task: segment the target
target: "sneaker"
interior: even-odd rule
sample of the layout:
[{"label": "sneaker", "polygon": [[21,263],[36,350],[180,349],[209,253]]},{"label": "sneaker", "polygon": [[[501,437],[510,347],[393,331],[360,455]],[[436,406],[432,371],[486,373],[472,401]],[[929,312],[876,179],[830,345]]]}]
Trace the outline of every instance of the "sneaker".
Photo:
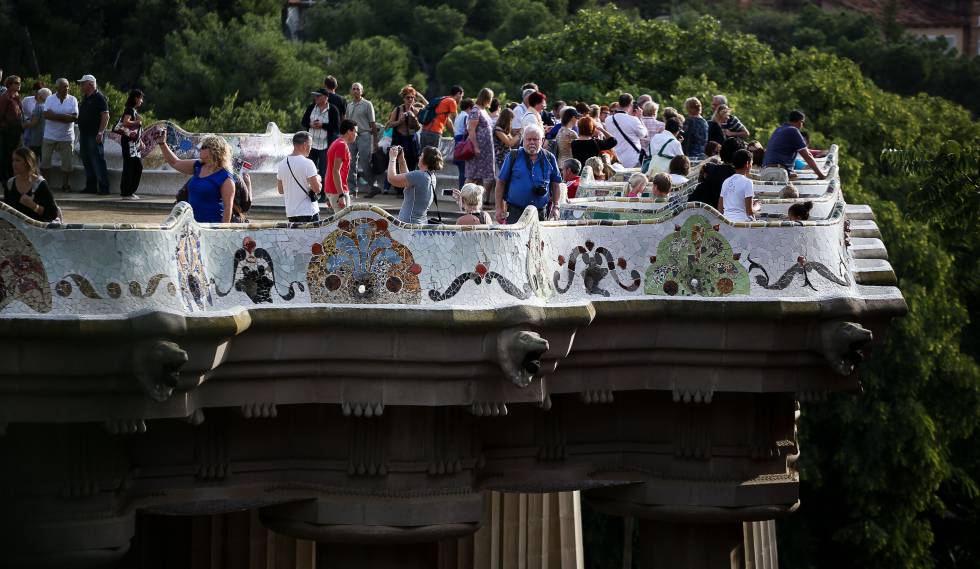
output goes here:
[{"label": "sneaker", "polygon": [[139,200],[142,198],[134,194],[132,195],[128,195],[122,196],[122,198],[120,199],[127,200]]},{"label": "sneaker", "polygon": [[382,191],[376,188],[372,188],[371,190],[366,193],[363,197],[363,199],[370,199],[380,194],[381,192]]}]

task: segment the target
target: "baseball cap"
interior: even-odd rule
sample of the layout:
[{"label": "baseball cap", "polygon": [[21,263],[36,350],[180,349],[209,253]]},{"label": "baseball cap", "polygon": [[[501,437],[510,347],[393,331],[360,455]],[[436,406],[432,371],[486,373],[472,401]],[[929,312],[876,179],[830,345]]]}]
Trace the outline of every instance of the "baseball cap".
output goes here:
[{"label": "baseball cap", "polygon": [[311,92],[310,94],[315,95],[319,95],[328,96],[329,92],[324,88],[321,88]]},{"label": "baseball cap", "polygon": [[96,78],[93,75],[89,74],[84,74],[78,81],[77,79],[77,83],[82,83],[90,81],[92,82],[96,82]]}]

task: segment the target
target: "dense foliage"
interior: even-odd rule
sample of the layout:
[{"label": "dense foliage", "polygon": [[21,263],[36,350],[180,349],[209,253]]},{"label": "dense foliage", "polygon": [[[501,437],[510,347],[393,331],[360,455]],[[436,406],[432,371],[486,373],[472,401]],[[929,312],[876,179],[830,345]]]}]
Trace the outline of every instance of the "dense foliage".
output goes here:
[{"label": "dense foliage", "polygon": [[[302,42],[285,42],[280,25],[281,3],[271,0],[241,2],[176,0],[124,3],[118,0],[88,0],[86,18],[78,17],[78,2],[10,0],[0,6],[0,53],[7,71],[29,76],[45,72],[73,77],[89,71],[99,76],[117,114],[123,94],[106,84],[145,86],[149,111],[185,122],[192,130],[263,131],[270,120],[295,129],[309,92],[328,72],[340,78],[343,92],[356,79],[384,112],[405,82],[436,93],[457,82],[471,94],[484,85],[511,94],[526,80],[536,80],[552,98],[610,101],[622,88],[679,108],[686,97],[726,93],[742,121],[763,141],[791,108],[804,108],[815,145],[841,145],[843,186],[850,203],[868,203],[874,209],[910,311],[862,371],[864,394],[835,396],[822,405],[806,406],[801,427],[804,508],[779,526],[783,567],[980,567],[980,446],[976,445],[980,405],[980,334],[974,320],[980,301],[979,225],[980,127],[957,102],[978,110],[979,60],[953,57],[931,44],[904,39],[870,19],[804,10],[800,14],[716,9],[711,19],[686,12],[672,20],[648,19],[610,7],[576,11],[594,3],[571,0],[338,0],[310,8]],[[587,535],[591,567],[619,567],[615,539],[602,539],[603,527],[618,533],[622,524],[598,520]],[[669,9],[670,1],[645,0],[632,3],[640,13],[653,15]]]}]

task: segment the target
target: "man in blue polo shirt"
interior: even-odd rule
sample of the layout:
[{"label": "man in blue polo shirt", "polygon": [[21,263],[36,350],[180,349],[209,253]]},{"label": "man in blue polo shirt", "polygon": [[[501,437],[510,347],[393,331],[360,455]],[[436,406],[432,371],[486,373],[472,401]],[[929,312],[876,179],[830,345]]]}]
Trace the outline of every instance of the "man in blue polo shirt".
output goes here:
[{"label": "man in blue polo shirt", "polygon": [[788,121],[776,129],[770,138],[766,148],[760,178],[764,181],[788,182],[798,153],[810,167],[819,179],[824,179],[825,175],[817,165],[800,131],[805,123],[805,116],[803,112],[798,110],[794,110],[789,113]]},{"label": "man in blue polo shirt", "polygon": [[523,148],[508,153],[501,166],[496,184],[496,219],[498,223],[513,224],[519,219],[527,206],[535,206],[540,221],[556,210],[559,193],[559,185],[563,181],[554,155],[542,147],[544,132],[540,126],[533,124],[527,126],[523,131]]}]

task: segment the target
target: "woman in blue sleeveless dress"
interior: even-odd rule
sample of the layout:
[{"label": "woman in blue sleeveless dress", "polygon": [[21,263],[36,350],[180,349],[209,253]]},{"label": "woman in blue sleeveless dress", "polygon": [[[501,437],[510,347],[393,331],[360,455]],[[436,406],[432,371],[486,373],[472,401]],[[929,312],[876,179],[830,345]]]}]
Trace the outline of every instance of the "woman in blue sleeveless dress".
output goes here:
[{"label": "woman in blue sleeveless dress", "polygon": [[188,192],[187,202],[191,205],[195,220],[200,223],[230,223],[233,210],[233,202],[235,190],[231,170],[231,150],[226,141],[218,136],[210,135],[204,137],[201,142],[199,159],[179,159],[162,139],[160,145],[165,159],[169,165],[179,172],[192,176],[187,184]]}]

